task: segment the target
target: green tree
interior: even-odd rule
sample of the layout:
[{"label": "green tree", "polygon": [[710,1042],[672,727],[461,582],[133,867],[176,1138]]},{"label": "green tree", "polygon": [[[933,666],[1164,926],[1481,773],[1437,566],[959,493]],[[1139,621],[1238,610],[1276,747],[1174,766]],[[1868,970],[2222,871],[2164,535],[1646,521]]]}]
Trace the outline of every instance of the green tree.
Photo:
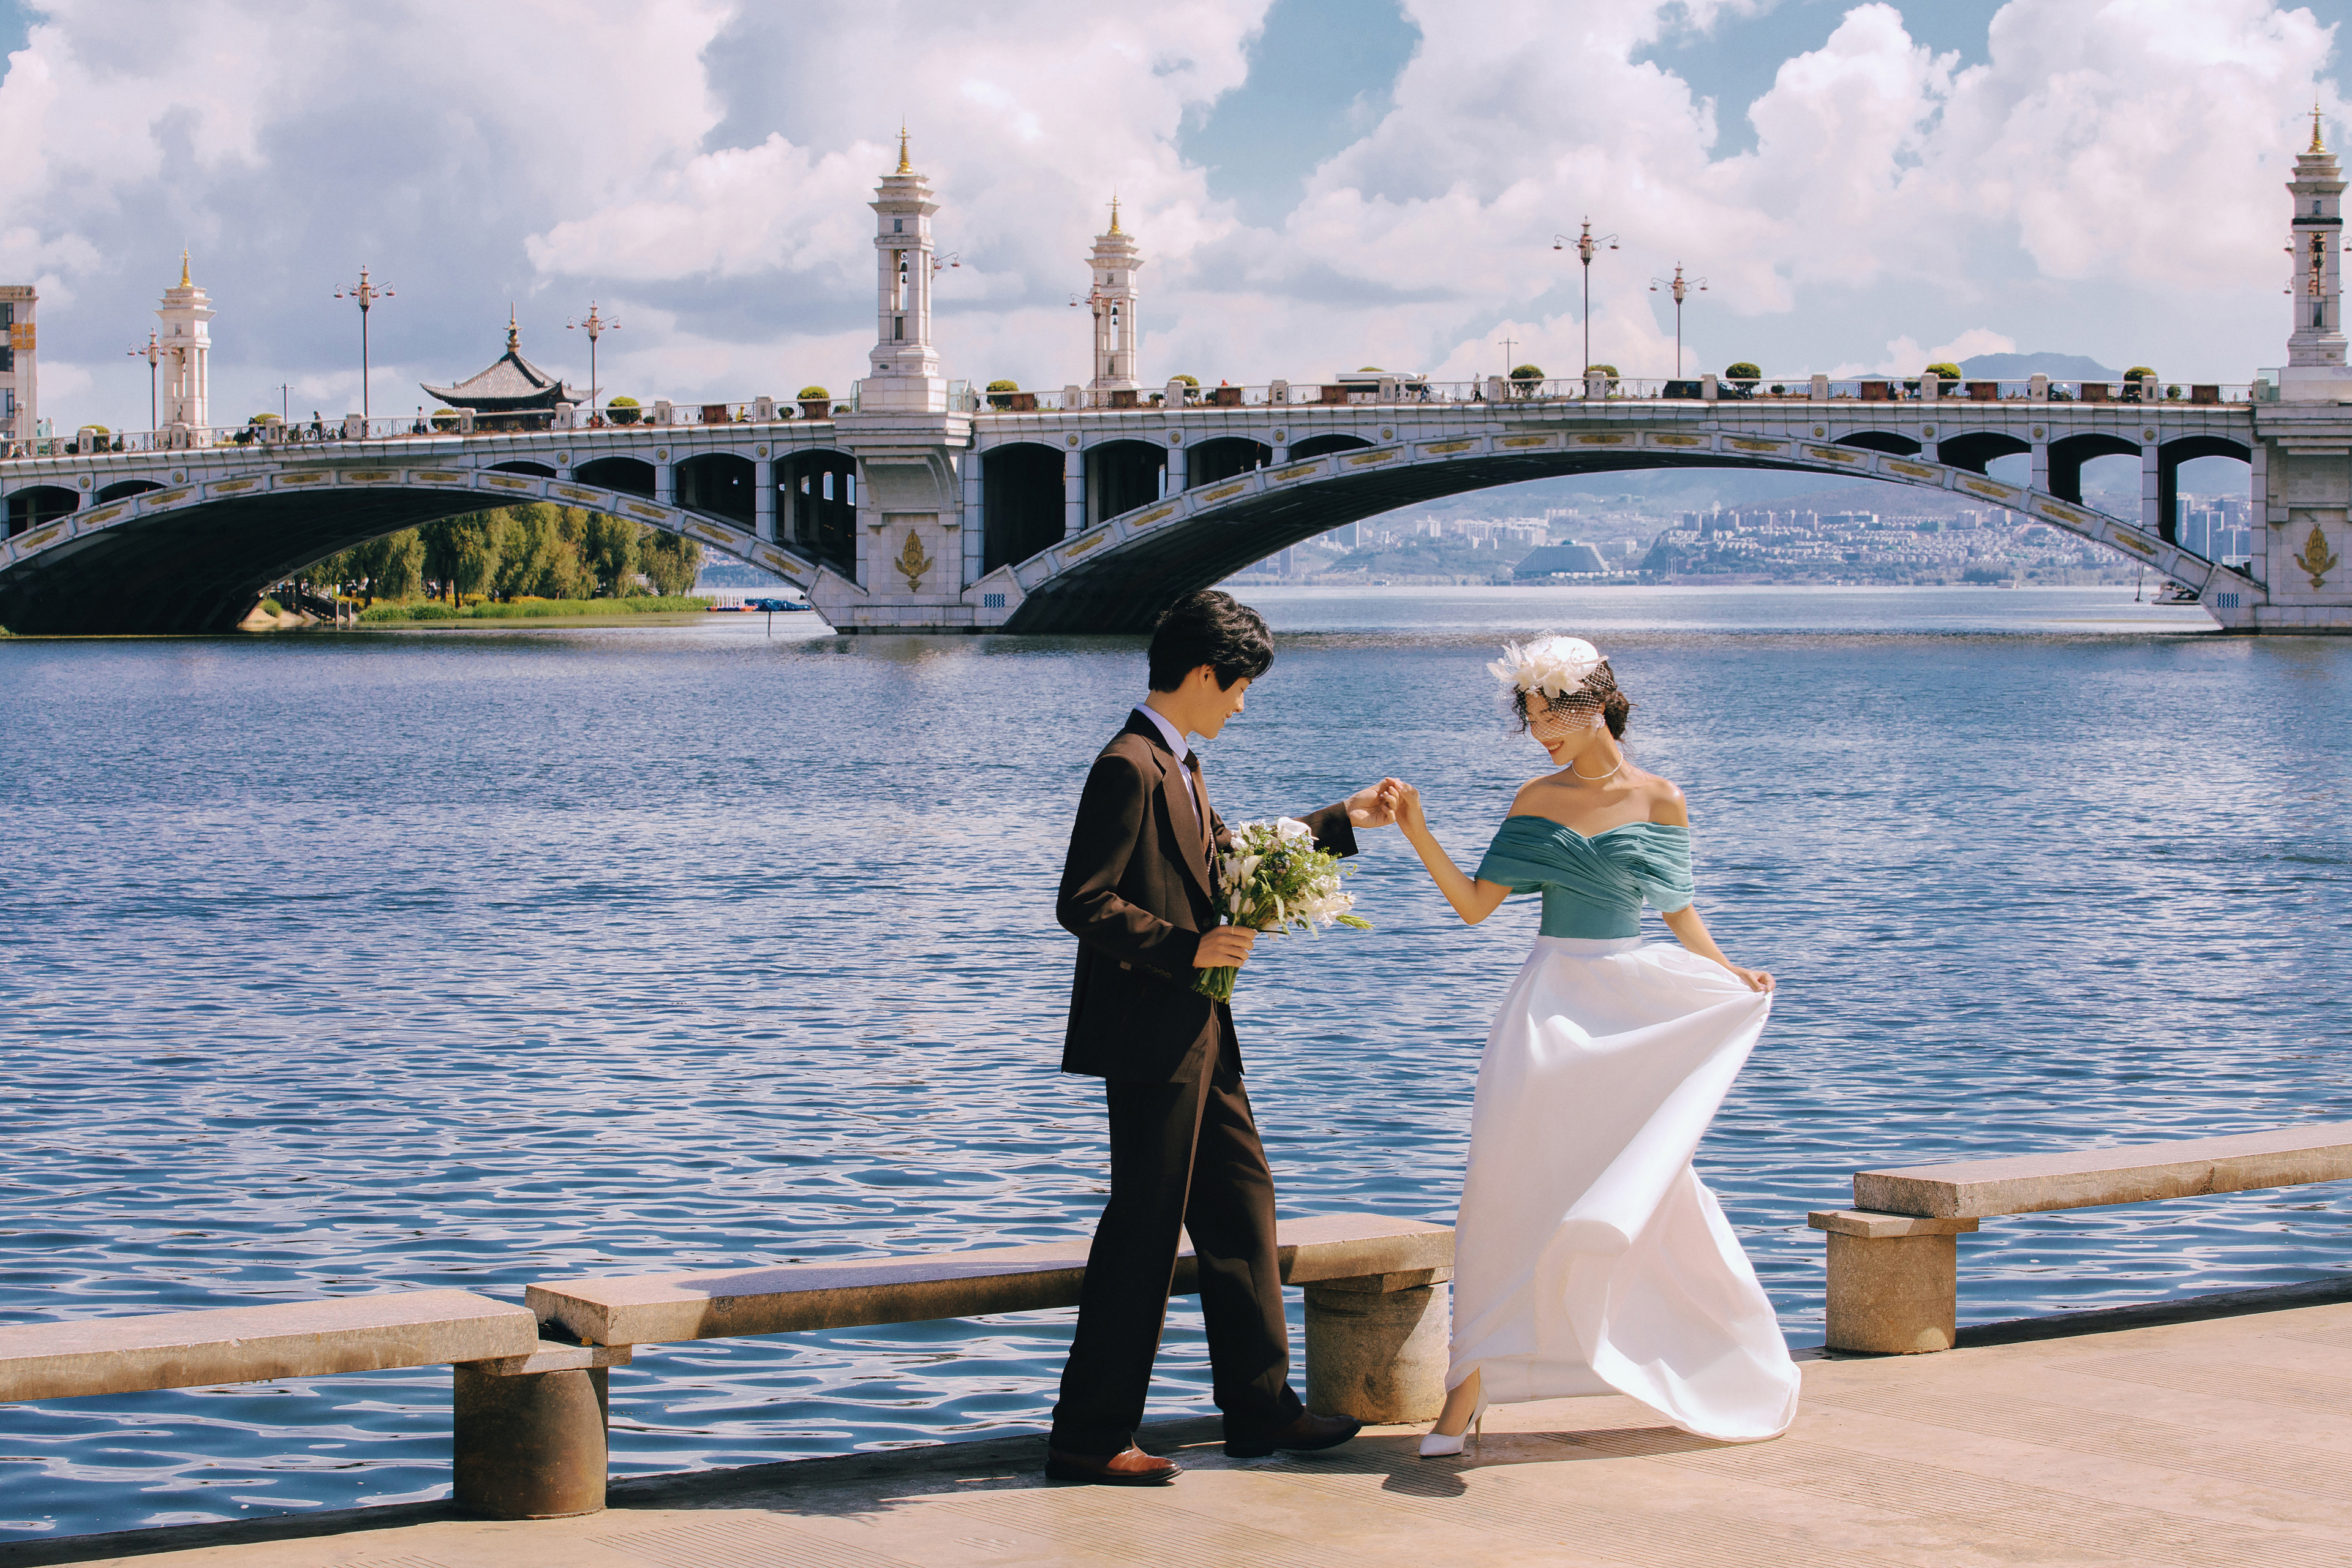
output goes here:
[{"label": "green tree", "polygon": [[652,584],[656,594],[667,596],[688,595],[698,578],[702,562],[702,547],[698,542],[664,531],[650,531],[640,543],[640,568]]},{"label": "green tree", "polygon": [[1526,383],[1540,382],[1546,378],[1540,366],[1531,363],[1522,363],[1510,371],[1510,379],[1516,382]]},{"label": "green tree", "polygon": [[2133,365],[2123,374],[2126,381],[2137,382],[2145,378],[2155,378],[2158,373],[2151,367],[2145,365]]},{"label": "green tree", "polygon": [[424,576],[424,546],[418,529],[410,528],[383,535],[359,544],[336,558],[342,563],[339,577],[357,584],[369,605],[381,598],[401,601],[421,595]]},{"label": "green tree", "polygon": [[507,527],[503,510],[468,513],[424,524],[418,531],[424,547],[424,574],[441,584],[454,606],[466,594],[480,595],[491,589],[497,576]]},{"label": "green tree", "polygon": [[1735,383],[1742,383],[1751,385],[1761,379],[1760,366],[1752,362],[1742,361],[1734,363],[1727,366],[1723,374],[1724,380]]},{"label": "green tree", "polygon": [[628,594],[631,578],[640,566],[639,540],[644,529],[636,521],[600,512],[586,512],[578,536],[583,563],[595,580],[598,596],[619,597]]},{"label": "green tree", "polygon": [[616,396],[610,399],[607,407],[607,415],[613,424],[625,426],[635,425],[640,417],[640,405],[636,398],[626,396]]},{"label": "green tree", "polygon": [[586,512],[546,503],[533,503],[507,510],[507,533],[495,590],[505,600],[526,596],[557,599],[579,599],[593,596],[595,584],[583,559],[581,542]]}]

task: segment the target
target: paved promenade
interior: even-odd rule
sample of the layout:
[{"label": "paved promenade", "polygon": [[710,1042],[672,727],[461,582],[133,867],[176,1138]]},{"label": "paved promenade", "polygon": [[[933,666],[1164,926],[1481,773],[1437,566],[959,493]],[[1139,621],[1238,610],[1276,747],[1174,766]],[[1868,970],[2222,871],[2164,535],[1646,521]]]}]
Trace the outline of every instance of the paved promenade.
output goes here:
[{"label": "paved promenade", "polygon": [[1006,1439],[642,1480],[616,1487],[609,1511],[575,1520],[483,1523],[424,1505],[0,1547],[0,1568],[91,1563],[262,1568],[975,1568],[1013,1564],[1249,1563],[1265,1568],[1440,1568],[1458,1564],[1674,1565],[1677,1568],[1970,1568],[2038,1563],[2336,1568],[2352,1560],[2352,1301],[2341,1283],[2207,1301],[2271,1310],[2166,1322],[2145,1313],[2103,1314],[2106,1331],[2034,1338],[2052,1325],[2028,1324],[1942,1355],[1808,1361],[1804,1415],[1786,1438],[1743,1447],[1686,1437],[1628,1399],[1566,1400],[1493,1411],[1481,1452],[1454,1461],[1415,1458],[1417,1429],[1381,1428],[1329,1457],[1226,1461],[1211,1420],[1169,1424],[1149,1436],[1189,1468],[1171,1489],[1134,1492],[1044,1484],[1036,1438]]}]

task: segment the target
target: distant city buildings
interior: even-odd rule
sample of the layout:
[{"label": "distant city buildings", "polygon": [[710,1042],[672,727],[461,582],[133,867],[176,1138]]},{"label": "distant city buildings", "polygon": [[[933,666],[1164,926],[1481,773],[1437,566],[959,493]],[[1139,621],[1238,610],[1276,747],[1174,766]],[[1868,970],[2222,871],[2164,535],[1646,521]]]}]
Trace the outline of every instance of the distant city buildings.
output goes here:
[{"label": "distant city buildings", "polygon": [[0,439],[29,438],[38,433],[37,362],[35,314],[37,290],[29,285],[0,286]]}]

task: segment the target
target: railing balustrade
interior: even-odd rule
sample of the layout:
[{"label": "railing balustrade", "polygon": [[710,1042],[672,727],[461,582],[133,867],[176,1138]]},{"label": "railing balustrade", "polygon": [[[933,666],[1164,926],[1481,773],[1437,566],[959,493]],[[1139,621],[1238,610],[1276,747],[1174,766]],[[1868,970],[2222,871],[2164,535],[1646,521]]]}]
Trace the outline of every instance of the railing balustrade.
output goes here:
[{"label": "railing balustrade", "polygon": [[[1494,405],[1540,405],[1640,403],[1838,402],[1979,405],[2028,403],[2185,406],[2236,405],[2277,399],[2276,383],[2209,384],[2158,382],[2153,398],[2141,382],[2063,379],[1965,378],[1942,383],[1931,395],[1918,378],[1863,374],[1818,378],[1806,374],[1739,378],[1563,377],[1442,382],[1403,375],[1187,387],[1180,395],[1182,408],[1425,407]],[[0,441],[0,462],[256,447],[327,447],[356,442],[656,427],[695,427],[822,420],[859,410],[859,398],[851,396],[681,403],[502,415],[446,408],[396,416],[269,420],[234,427],[120,431],[87,427],[75,433]],[[982,391],[955,380],[947,384],[947,411],[984,416],[1165,411],[1170,405],[1167,387],[1120,391],[1081,388]]]}]

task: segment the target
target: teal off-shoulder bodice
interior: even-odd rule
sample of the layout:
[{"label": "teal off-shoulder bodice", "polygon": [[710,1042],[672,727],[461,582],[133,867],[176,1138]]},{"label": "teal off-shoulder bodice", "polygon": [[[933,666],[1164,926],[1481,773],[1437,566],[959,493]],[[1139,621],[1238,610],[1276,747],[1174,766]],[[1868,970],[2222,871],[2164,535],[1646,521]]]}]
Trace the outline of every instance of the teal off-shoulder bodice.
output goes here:
[{"label": "teal off-shoulder bodice", "polygon": [[1513,816],[1506,820],[1478,867],[1476,879],[1508,886],[1515,894],[1540,890],[1543,896],[1542,936],[1611,940],[1640,935],[1639,914],[1644,900],[1665,914],[1686,908],[1694,900],[1689,831],[1685,826],[1643,822],[1623,825],[1588,837],[1540,816]]}]

